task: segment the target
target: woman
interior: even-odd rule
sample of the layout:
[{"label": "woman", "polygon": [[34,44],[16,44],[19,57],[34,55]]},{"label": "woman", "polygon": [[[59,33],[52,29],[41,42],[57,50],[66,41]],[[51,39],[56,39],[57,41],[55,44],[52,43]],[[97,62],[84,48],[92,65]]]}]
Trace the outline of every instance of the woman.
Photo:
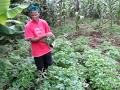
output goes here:
[{"label": "woman", "polygon": [[48,24],[45,20],[39,18],[40,14],[39,15],[39,10],[37,6],[32,6],[32,8],[30,10],[29,14],[31,18],[31,20],[27,22],[27,24],[25,26],[25,31],[24,35],[26,40],[30,41],[31,45],[31,49],[32,55],[34,58],[37,69],[43,72],[44,71],[48,68],[49,65],[52,65],[52,61],[53,63],[51,54],[52,46],[51,48],[47,42],[45,42],[46,37],[47,38],[50,37],[54,37],[53,33],[52,33]]}]

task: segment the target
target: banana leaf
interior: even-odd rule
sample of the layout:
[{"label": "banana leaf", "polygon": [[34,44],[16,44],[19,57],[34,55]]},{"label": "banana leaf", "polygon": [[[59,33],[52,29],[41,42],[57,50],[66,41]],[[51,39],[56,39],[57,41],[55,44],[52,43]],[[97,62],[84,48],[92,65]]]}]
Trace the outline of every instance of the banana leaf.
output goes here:
[{"label": "banana leaf", "polygon": [[19,14],[23,11],[23,9],[27,8],[29,6],[26,4],[22,5],[18,5],[17,7],[13,8],[9,8],[7,12],[7,18],[13,18]]},{"label": "banana leaf", "polygon": [[21,24],[25,24],[23,22],[16,20],[7,20],[6,23],[10,23]]},{"label": "banana leaf", "polygon": [[10,0],[0,0],[0,15],[8,11],[6,10],[8,9],[10,4]]},{"label": "banana leaf", "polygon": [[7,9],[8,9],[10,4],[10,0],[0,0],[0,24],[6,25],[5,24],[6,19],[7,21]]},{"label": "banana leaf", "polygon": [[9,27],[7,26],[3,26],[5,25],[0,24],[0,34],[3,35],[16,35],[24,33],[22,32],[24,31],[18,31],[14,25]]},{"label": "banana leaf", "polygon": [[0,24],[5,25],[6,24],[6,20],[9,18],[14,18],[15,17],[22,12],[22,10],[28,7],[28,5],[26,4],[16,6],[18,7],[13,8],[9,8],[10,4],[10,0],[0,0]]}]

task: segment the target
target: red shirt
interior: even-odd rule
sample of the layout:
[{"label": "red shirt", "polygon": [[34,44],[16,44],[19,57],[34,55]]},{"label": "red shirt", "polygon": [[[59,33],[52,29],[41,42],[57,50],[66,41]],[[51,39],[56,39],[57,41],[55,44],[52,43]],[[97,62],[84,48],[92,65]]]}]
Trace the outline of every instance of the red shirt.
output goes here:
[{"label": "red shirt", "polygon": [[[40,21],[36,22],[32,20],[31,20],[26,24],[25,29],[25,34],[24,32],[25,39],[33,38],[38,37],[46,33],[51,32],[50,27],[49,27],[47,22],[44,20],[40,19],[38,20]],[[34,57],[38,57],[43,55],[46,54],[51,51],[51,48],[50,47],[45,41],[41,40],[37,42],[31,42],[32,56]]]}]

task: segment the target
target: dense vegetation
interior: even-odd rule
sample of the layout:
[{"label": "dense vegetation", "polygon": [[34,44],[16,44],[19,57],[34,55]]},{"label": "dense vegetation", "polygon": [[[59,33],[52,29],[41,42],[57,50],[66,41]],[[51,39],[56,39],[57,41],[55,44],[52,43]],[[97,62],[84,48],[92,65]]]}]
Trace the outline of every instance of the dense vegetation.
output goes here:
[{"label": "dense vegetation", "polygon": [[[4,8],[0,8],[0,67],[0,89],[3,90],[119,90],[120,88],[120,31],[119,20],[120,8],[120,4],[119,0],[31,0],[31,2],[26,0],[19,0],[19,2],[16,0],[0,0],[0,6],[5,6]],[[30,55],[30,47],[29,42],[25,41],[23,37],[23,29],[26,22],[29,18],[27,12],[27,7],[26,3],[37,3],[41,9],[42,18],[48,21],[51,26],[52,30],[56,37],[53,43],[54,48],[52,53],[53,55],[54,65],[50,66],[48,72],[43,73],[44,78],[40,76],[36,69],[33,58]],[[15,9],[15,13],[10,11]],[[44,76],[45,73],[48,76]],[[21,7],[24,3],[25,5]]]}]

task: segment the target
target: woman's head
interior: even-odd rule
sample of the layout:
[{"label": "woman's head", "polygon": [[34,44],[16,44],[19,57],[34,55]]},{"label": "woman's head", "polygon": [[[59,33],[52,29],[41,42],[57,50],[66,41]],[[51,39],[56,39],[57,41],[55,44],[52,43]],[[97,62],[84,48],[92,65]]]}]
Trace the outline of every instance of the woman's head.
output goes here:
[{"label": "woman's head", "polygon": [[38,21],[39,19],[40,14],[39,13],[38,11],[31,11],[30,14],[31,19],[35,21]]},{"label": "woman's head", "polygon": [[39,15],[40,17],[39,11],[39,7],[37,6],[31,5],[29,9],[29,14],[32,20],[37,21],[39,20]]}]

